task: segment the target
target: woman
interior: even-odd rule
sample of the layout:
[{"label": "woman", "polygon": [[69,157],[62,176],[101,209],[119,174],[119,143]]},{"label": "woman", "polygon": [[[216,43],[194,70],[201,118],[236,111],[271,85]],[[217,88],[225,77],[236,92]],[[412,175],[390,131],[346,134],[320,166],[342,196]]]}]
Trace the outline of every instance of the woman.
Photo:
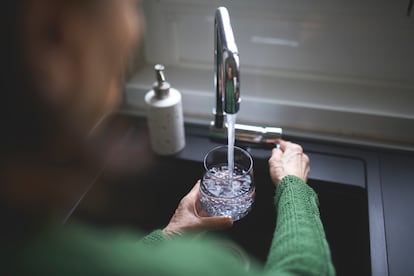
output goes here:
[{"label": "woman", "polygon": [[267,274],[290,275],[334,275],[329,249],[319,216],[316,195],[306,183],[310,161],[300,146],[289,142],[281,141],[279,149],[274,149],[269,162],[271,177],[276,187],[275,204],[278,211],[278,220],[274,238],[265,268],[253,264],[248,271],[241,266],[238,260],[213,239],[195,239],[186,233],[200,230],[232,227],[232,220],[226,217],[203,217],[197,207],[199,183],[183,198],[169,224],[163,230],[156,230],[139,241],[139,235],[115,237],[77,225],[63,226],[55,222],[53,215],[74,194],[86,171],[101,166],[100,149],[88,138],[102,119],[116,108],[120,97],[124,71],[135,45],[140,42],[143,26],[137,1],[131,0],[6,0],[1,10],[4,30],[2,58],[4,69],[1,85],[3,96],[1,114],[3,133],[0,138],[1,156],[1,181],[0,210],[3,220],[0,255],[3,263],[0,268],[5,275],[96,275],[111,274],[124,275],[256,275]]}]

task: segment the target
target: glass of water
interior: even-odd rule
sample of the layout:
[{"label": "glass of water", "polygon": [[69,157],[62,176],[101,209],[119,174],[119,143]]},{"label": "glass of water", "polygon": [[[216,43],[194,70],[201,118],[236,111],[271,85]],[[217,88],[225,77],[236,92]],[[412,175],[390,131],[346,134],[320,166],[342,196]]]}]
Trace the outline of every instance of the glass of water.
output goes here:
[{"label": "glass of water", "polygon": [[[205,172],[201,181],[200,190],[201,195],[200,200],[201,205],[208,215],[213,216],[226,216],[230,217],[235,221],[240,219],[247,215],[251,209],[254,201],[255,194],[255,190],[253,174],[253,161],[250,154],[246,151],[238,147],[234,147],[229,153],[228,146],[220,146],[213,149],[206,154],[204,161]],[[232,168],[227,165],[230,163],[235,165]],[[227,161],[232,158],[231,162]]]}]

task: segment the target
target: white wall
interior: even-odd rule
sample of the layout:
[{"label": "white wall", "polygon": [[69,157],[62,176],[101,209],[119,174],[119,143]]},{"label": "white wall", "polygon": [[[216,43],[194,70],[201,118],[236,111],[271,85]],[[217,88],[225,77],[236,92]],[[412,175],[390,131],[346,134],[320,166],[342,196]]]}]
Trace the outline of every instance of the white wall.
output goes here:
[{"label": "white wall", "polygon": [[222,4],[229,9],[235,37],[240,52],[241,72],[241,90],[242,100],[238,121],[263,125],[281,126],[288,133],[327,139],[345,140],[362,143],[383,143],[400,147],[414,147],[414,16],[406,17],[407,0],[367,0],[363,1],[351,0],[258,0],[218,1],[196,0],[152,0],[144,2],[147,23],[145,43],[145,55],[148,66],[138,73],[127,86],[126,99],[128,106],[139,109],[144,109],[143,96],[154,80],[152,69],[153,64],[162,63],[167,66],[166,75],[171,84],[183,93],[185,115],[187,120],[194,118],[210,120],[214,101],[213,72],[213,25],[215,8]]}]

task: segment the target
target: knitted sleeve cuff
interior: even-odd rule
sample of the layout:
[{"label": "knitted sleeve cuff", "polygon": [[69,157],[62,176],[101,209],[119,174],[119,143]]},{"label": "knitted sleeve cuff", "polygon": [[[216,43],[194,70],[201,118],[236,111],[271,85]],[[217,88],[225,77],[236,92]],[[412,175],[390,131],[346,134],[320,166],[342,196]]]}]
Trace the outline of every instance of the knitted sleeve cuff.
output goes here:
[{"label": "knitted sleeve cuff", "polygon": [[282,195],[287,189],[300,190],[301,193],[305,193],[307,197],[308,197],[312,198],[317,207],[318,205],[319,207],[319,201],[317,196],[314,190],[308,185],[300,178],[296,176],[292,175],[287,175],[282,179],[277,187],[275,197],[275,203],[277,207]]},{"label": "knitted sleeve cuff", "polygon": [[140,244],[141,243],[148,246],[155,246],[165,241],[166,239],[161,229],[159,229],[152,231],[152,232],[145,236],[140,240]]}]

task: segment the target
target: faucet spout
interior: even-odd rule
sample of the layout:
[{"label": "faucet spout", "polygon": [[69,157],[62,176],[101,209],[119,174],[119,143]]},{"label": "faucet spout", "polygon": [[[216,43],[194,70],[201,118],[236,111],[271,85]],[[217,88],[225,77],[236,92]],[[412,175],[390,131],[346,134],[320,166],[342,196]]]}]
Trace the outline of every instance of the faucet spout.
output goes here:
[{"label": "faucet spout", "polygon": [[[230,21],[228,10],[224,7],[219,7],[216,11],[215,15],[214,32],[214,69],[215,71],[214,82],[216,90],[216,106],[214,110],[214,121],[211,122],[210,131],[211,138],[221,140],[227,137],[227,126],[224,122],[224,116],[230,114],[235,114],[239,111],[240,105],[240,75],[239,56],[238,49],[235,42],[232,28]],[[273,127],[263,127],[235,124],[234,127],[236,141],[239,141],[258,144],[275,144],[280,140],[282,133],[282,129]]]},{"label": "faucet spout", "polygon": [[225,114],[234,114],[239,111],[240,103],[240,70],[238,49],[235,42],[232,28],[228,11],[225,7],[219,7],[216,11],[215,16],[214,35],[215,74],[216,99],[215,118],[215,127],[219,128],[223,128],[223,119]]}]

